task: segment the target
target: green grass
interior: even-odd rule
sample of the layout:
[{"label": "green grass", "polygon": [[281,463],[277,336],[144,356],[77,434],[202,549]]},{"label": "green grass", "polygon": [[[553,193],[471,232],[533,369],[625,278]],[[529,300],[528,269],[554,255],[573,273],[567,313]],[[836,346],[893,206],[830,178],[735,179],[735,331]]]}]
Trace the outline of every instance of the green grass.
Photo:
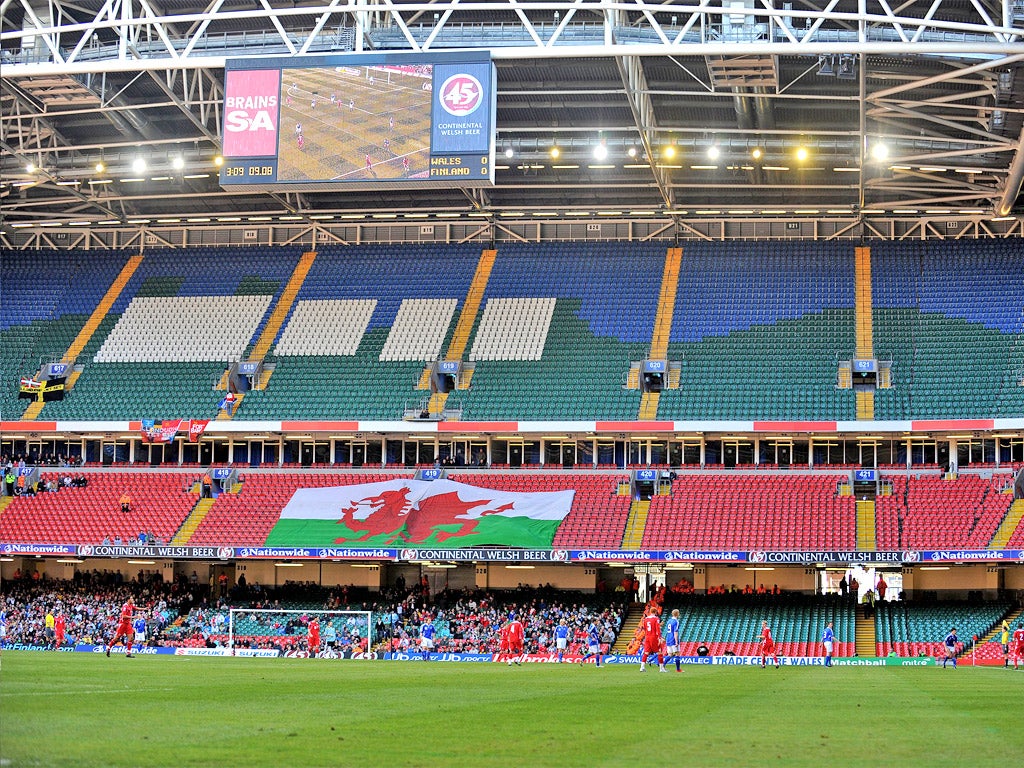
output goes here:
[{"label": "green grass", "polygon": [[1024,747],[1020,716],[1024,673],[995,668],[818,668],[688,667],[680,674],[639,673],[636,666],[581,669],[575,666],[420,663],[237,658],[124,657],[8,651],[0,668],[0,766],[136,766],[275,766],[587,766],[835,766],[858,765],[951,766],[1015,763]]}]

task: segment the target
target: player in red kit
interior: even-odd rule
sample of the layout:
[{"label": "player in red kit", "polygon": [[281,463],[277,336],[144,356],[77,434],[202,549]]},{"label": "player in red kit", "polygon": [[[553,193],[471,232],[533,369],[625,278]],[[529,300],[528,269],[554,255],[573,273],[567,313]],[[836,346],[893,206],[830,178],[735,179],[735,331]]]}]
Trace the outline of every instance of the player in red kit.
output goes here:
[{"label": "player in red kit", "polygon": [[769,656],[773,658],[776,668],[780,668],[780,661],[778,657],[774,641],[767,621],[763,620],[760,636],[761,654],[761,665],[763,669],[766,665],[766,661]]},{"label": "player in red kit", "polygon": [[498,631],[498,653],[495,660],[500,663],[500,662],[508,652],[509,647],[508,642],[508,624],[503,624]]},{"label": "player in red kit", "polygon": [[320,631],[320,623],[318,617],[314,617],[308,622],[307,629],[307,643],[309,656],[312,658],[316,656],[320,649],[321,640]]},{"label": "player in red kit", "polygon": [[509,613],[509,621],[505,627],[507,650],[511,657],[508,661],[509,665],[515,664],[520,665],[518,657],[523,655],[524,651],[525,633],[523,624],[518,619],[515,613]]},{"label": "player in red kit", "polygon": [[1020,661],[1024,658],[1024,623],[1021,623],[1013,633],[1012,638],[1013,655],[1014,661],[1014,669],[1018,670]]},{"label": "player in red kit", "polygon": [[662,637],[660,619],[655,608],[653,606],[648,609],[647,615],[641,620],[641,626],[644,636],[643,645],[640,658],[640,672],[645,671],[646,662],[653,655],[657,655],[660,650]]},{"label": "player in red kit", "polygon": [[112,647],[120,641],[124,645],[126,652],[125,654],[127,658],[132,658],[131,645],[134,634],[132,623],[136,609],[132,597],[129,597],[127,601],[123,605],[120,612],[119,621],[113,637],[106,649],[106,654],[109,658]]},{"label": "player in red kit", "polygon": [[59,649],[64,642],[66,635],[66,618],[63,613],[59,613],[55,620],[55,649]]}]

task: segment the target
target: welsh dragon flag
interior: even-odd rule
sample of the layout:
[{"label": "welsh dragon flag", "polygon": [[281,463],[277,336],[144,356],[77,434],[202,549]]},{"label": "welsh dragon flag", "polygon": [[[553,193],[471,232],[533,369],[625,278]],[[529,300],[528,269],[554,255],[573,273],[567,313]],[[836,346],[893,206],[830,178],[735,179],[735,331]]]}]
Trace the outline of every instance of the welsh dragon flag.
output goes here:
[{"label": "welsh dragon flag", "polygon": [[513,493],[463,484],[449,480],[421,481],[409,479],[394,480],[347,486],[297,490],[286,505],[266,541],[266,546],[322,547],[339,545],[374,547],[393,546],[438,547],[504,546],[522,548],[549,548],[557,529],[570,510],[575,492],[571,490],[551,492]]}]

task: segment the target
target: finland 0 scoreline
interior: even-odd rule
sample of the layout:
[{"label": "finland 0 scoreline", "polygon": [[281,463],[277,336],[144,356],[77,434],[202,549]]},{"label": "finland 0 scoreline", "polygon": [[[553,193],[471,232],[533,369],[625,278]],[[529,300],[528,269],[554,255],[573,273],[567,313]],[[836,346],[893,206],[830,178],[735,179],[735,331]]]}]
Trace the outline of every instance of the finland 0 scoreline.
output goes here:
[{"label": "finland 0 scoreline", "polygon": [[221,186],[238,190],[280,188],[295,190],[378,189],[389,186],[430,187],[441,185],[476,187],[494,184],[495,69],[486,51],[430,55],[386,54],[303,57],[281,60],[234,60],[226,63]]}]

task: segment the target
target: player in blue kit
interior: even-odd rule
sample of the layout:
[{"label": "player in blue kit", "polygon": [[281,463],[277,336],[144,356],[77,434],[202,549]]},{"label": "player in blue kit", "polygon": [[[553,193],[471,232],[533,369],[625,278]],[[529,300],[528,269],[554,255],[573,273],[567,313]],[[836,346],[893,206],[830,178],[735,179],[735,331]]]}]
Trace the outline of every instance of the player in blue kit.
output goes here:
[{"label": "player in blue kit", "polygon": [[137,616],[133,623],[134,637],[134,642],[137,646],[137,652],[141,652],[142,648],[145,646],[146,640],[147,623],[144,616]]},{"label": "player in blue kit", "polygon": [[601,649],[600,630],[596,621],[592,621],[588,628],[587,645],[587,650],[580,663],[581,667],[592,655],[594,657],[598,668],[601,666]]},{"label": "player in blue kit", "polygon": [[677,673],[681,671],[681,658],[679,652],[680,641],[679,636],[680,622],[678,609],[673,609],[670,617],[666,624],[666,634],[665,638],[666,648],[666,654],[674,659],[676,669]]},{"label": "player in blue kit", "polygon": [[423,661],[429,661],[429,655],[434,647],[434,642],[435,628],[432,621],[428,620],[421,625],[420,634],[420,644]]},{"label": "player in blue kit", "polygon": [[829,621],[826,626],[822,637],[822,641],[825,651],[825,659],[824,666],[828,667],[832,667],[832,660],[835,637],[833,627],[833,622]]},{"label": "player in blue kit", "polygon": [[562,663],[565,650],[566,650],[568,645],[569,629],[563,617],[555,629],[555,637],[558,663]]},{"label": "player in blue kit", "polygon": [[957,669],[957,663],[956,652],[959,641],[957,635],[957,630],[954,626],[945,637],[943,643],[945,654],[943,661],[943,668],[946,668],[947,662],[952,661],[953,668]]}]

